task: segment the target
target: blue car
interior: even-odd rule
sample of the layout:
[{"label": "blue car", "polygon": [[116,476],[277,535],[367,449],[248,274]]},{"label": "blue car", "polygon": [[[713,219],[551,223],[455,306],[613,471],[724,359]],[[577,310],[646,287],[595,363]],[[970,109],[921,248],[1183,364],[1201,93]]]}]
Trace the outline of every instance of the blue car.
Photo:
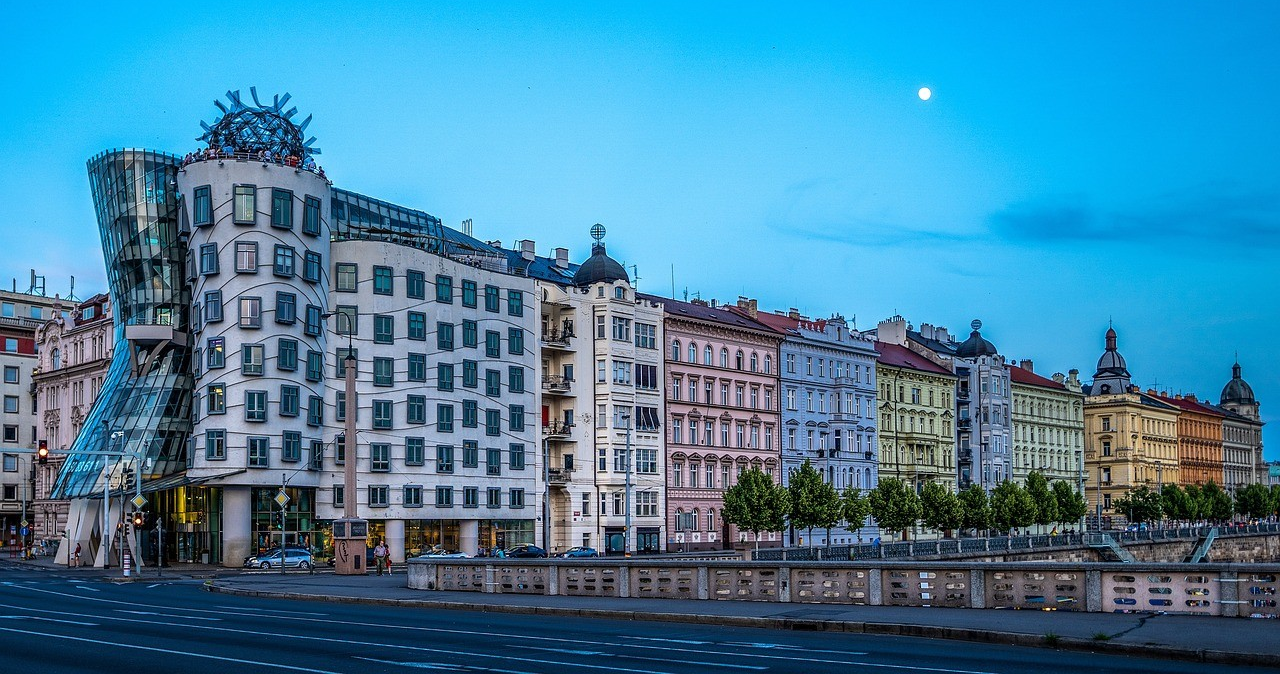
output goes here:
[{"label": "blue car", "polygon": [[579,546],[570,549],[558,555],[563,558],[596,558],[600,557],[599,553],[595,548]]}]

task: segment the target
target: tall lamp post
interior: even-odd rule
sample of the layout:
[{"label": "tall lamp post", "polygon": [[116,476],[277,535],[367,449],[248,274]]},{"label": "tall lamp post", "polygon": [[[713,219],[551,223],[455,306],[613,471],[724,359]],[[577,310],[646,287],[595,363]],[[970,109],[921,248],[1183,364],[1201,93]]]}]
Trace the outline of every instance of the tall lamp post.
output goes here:
[{"label": "tall lamp post", "polygon": [[[356,395],[356,362],[353,346],[353,328],[350,315],[339,312],[322,314],[323,318],[338,316],[339,329],[345,321],[348,338],[348,348],[343,362],[346,411],[344,433],[344,443],[346,455],[344,459],[343,517],[333,522],[333,537],[335,545],[335,573],[342,575],[364,575],[365,550],[368,528],[367,521],[359,518],[357,508],[357,481],[356,477],[358,448],[356,423],[358,410]],[[283,561],[283,540],[282,536],[282,565]]]},{"label": "tall lamp post", "polygon": [[624,503],[625,511],[623,553],[625,557],[631,557],[631,548],[630,544],[632,507],[631,501],[632,483],[632,471],[631,446],[632,412],[625,409],[620,416],[626,426],[626,437],[624,454],[625,466],[625,488]]}]

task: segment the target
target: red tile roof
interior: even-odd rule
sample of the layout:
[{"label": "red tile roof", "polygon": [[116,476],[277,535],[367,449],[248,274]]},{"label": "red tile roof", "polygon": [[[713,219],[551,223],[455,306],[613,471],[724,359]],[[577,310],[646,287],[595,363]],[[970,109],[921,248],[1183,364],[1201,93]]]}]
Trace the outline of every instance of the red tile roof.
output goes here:
[{"label": "red tile roof", "polygon": [[1189,400],[1185,398],[1179,399],[1175,397],[1163,395],[1156,395],[1154,397],[1165,403],[1183,410],[1207,415],[1220,417],[1226,416],[1217,410],[1196,401]]},{"label": "red tile roof", "polygon": [[927,372],[943,374],[954,376],[949,370],[902,346],[876,341],[875,348],[880,354],[877,361],[886,365],[901,367]]},{"label": "red tile roof", "polygon": [[1011,365],[1009,368],[1012,382],[1017,383],[1035,386],[1065,390],[1064,385],[1049,379],[1040,376],[1017,365]]}]

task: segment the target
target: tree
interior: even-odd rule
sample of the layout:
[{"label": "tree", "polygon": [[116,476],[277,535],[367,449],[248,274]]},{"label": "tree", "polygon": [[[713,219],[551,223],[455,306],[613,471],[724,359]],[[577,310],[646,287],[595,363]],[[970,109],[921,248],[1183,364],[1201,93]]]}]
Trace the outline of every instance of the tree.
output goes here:
[{"label": "tree", "polygon": [[1032,471],[1027,478],[1026,492],[1035,504],[1036,512],[1034,523],[1044,527],[1059,520],[1057,498],[1051,490],[1047,480],[1039,471]]},{"label": "tree", "polygon": [[791,524],[796,528],[808,530],[807,542],[812,547],[812,529],[816,526],[825,525],[823,507],[819,500],[819,494],[825,483],[821,473],[805,460],[801,467],[792,471],[787,489],[789,501],[789,511]]},{"label": "tree", "polygon": [[1236,496],[1236,511],[1251,518],[1259,519],[1268,517],[1273,511],[1270,491],[1263,485],[1254,482],[1237,491]]},{"label": "tree", "polygon": [[1270,487],[1271,505],[1271,513],[1274,514],[1280,512],[1280,484],[1274,484]]},{"label": "tree", "polygon": [[1160,495],[1144,485],[1128,492],[1122,497],[1114,502],[1113,506],[1116,512],[1125,514],[1130,523],[1156,522],[1160,517],[1162,512]]},{"label": "tree", "polygon": [[922,517],[925,526],[940,532],[947,530],[959,529],[964,523],[964,511],[959,498],[942,484],[931,481],[924,484],[921,495]]},{"label": "tree", "polygon": [[1211,520],[1219,522],[1230,520],[1235,512],[1231,496],[1211,480],[1201,488],[1201,498],[1204,511],[1203,516]]},{"label": "tree", "polygon": [[1162,510],[1165,517],[1173,520],[1184,521],[1195,519],[1195,506],[1188,492],[1176,484],[1163,484],[1160,493]]},{"label": "tree", "polygon": [[870,491],[868,496],[873,516],[882,528],[891,531],[904,531],[913,526],[921,516],[921,506],[919,498],[911,488],[898,478],[883,478],[875,488]]},{"label": "tree", "polygon": [[1053,493],[1058,510],[1057,521],[1063,525],[1076,524],[1088,513],[1088,505],[1083,495],[1077,492],[1070,484],[1063,480],[1059,480],[1053,483]]},{"label": "tree", "polygon": [[1015,527],[1027,527],[1036,521],[1036,505],[1029,494],[1017,484],[1006,479],[993,490],[991,497],[992,520],[996,529],[1006,532]]},{"label": "tree", "polygon": [[1187,485],[1184,490],[1187,496],[1187,515],[1186,520],[1191,521],[1200,520],[1206,517],[1206,510],[1203,499],[1201,488],[1197,485]]},{"label": "tree", "polygon": [[753,534],[756,548],[758,552],[759,533],[763,531],[780,531],[785,528],[789,505],[788,489],[774,483],[773,479],[758,468],[753,468],[740,474],[737,484],[724,491],[722,516],[725,521]]},{"label": "tree", "polygon": [[818,512],[817,525],[823,527],[826,531],[826,543],[829,547],[831,543],[831,529],[841,522],[843,515],[843,503],[840,495],[833,485],[827,482],[823,482],[818,494]]},{"label": "tree", "polygon": [[991,511],[987,493],[980,485],[974,484],[957,495],[962,507],[963,517],[962,526],[966,529],[972,529],[976,532],[989,529],[991,525]]},{"label": "tree", "polygon": [[841,497],[841,519],[851,531],[863,528],[871,512],[871,508],[869,500],[860,489],[850,486],[845,489]]}]

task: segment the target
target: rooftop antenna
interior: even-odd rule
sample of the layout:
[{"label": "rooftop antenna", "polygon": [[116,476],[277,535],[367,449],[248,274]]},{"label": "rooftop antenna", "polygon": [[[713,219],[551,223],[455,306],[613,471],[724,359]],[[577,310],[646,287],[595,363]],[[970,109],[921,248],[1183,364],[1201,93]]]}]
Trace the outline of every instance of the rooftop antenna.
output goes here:
[{"label": "rooftop antenna", "polygon": [[639,275],[638,270],[638,266],[634,264],[631,265],[632,273],[632,288],[638,291],[638,283],[641,277]]},{"label": "rooftop antenna", "polygon": [[676,299],[676,288],[674,272],[674,263],[671,266],[671,283],[672,291],[671,295],[672,299]]},{"label": "rooftop antenna", "polygon": [[470,217],[462,221],[461,225],[463,234],[469,237],[473,237],[473,221]]},{"label": "rooftop antenna", "polygon": [[75,295],[75,278],[73,274],[70,278],[70,292],[66,300],[73,302],[77,302],[80,300]]},{"label": "rooftop antenna", "polygon": [[35,270],[31,268],[30,273],[31,284],[26,294],[32,295],[45,296],[45,277],[42,275],[37,275]]}]

